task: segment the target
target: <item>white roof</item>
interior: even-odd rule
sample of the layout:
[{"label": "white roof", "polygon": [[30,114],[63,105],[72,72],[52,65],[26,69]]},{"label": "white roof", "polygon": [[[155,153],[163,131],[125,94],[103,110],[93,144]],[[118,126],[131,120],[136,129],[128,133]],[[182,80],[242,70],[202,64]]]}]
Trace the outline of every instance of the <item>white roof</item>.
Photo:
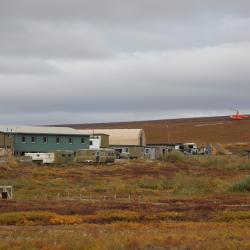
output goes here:
[{"label": "white roof", "polygon": [[90,134],[88,135],[97,134],[108,134],[109,136],[109,144],[112,145],[123,146],[127,145],[130,146],[141,146],[141,139],[142,141],[142,146],[146,146],[146,141],[145,134],[143,129],[84,129],[82,130],[78,130],[83,133]]},{"label": "white roof", "polygon": [[78,130],[71,128],[66,127],[62,127],[42,126],[27,126],[9,125],[0,125],[0,132],[14,133],[19,134],[47,134],[66,135],[88,135],[88,134]]}]

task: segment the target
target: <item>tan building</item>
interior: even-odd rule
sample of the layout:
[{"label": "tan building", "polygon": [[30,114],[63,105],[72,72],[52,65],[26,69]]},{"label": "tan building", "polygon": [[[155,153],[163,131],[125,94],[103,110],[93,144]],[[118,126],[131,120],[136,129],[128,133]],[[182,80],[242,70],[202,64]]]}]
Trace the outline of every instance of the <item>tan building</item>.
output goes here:
[{"label": "tan building", "polygon": [[13,142],[12,138],[8,133],[0,132],[0,148],[9,148],[13,147]]},{"label": "tan building", "polygon": [[12,155],[13,151],[13,137],[7,133],[3,132],[0,132],[0,159],[1,157],[5,157],[11,155]]},{"label": "tan building", "polygon": [[83,129],[85,130],[81,130],[81,132],[94,135],[99,134],[104,134],[109,135],[109,143],[110,147],[114,148],[119,153],[122,158],[140,158],[144,156],[144,148],[146,145],[146,140],[145,133],[143,129],[95,129],[87,130]]}]

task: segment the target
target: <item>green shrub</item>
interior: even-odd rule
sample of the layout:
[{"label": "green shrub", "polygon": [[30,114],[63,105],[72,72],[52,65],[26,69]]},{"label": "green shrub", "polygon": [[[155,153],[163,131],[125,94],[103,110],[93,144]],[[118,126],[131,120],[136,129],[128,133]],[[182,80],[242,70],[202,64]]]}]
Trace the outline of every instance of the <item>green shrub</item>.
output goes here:
[{"label": "green shrub", "polygon": [[249,170],[250,168],[250,162],[248,161],[249,162],[239,163],[238,165],[238,169],[241,170]]},{"label": "green shrub", "polygon": [[238,182],[236,182],[230,187],[230,191],[233,192],[250,192],[250,176],[247,176],[245,179]]},{"label": "green shrub", "polygon": [[218,178],[213,178],[202,176],[191,176],[187,175],[180,173],[182,174],[177,174],[174,180],[173,181],[173,194],[176,195],[180,195],[189,196],[203,194],[201,195],[207,194],[220,193],[225,191],[225,183],[223,182]]},{"label": "green shrub", "polygon": [[162,156],[160,160],[167,161],[173,163],[181,163],[185,162],[185,155],[183,153],[175,151],[168,153],[166,156]]},{"label": "green shrub", "polygon": [[228,163],[228,162],[225,157],[221,156],[209,156],[202,159],[202,161],[201,166],[210,168],[214,168],[218,169],[219,168],[223,169]]},{"label": "green shrub", "polygon": [[147,189],[158,190],[170,189],[172,185],[172,181],[162,177],[154,178],[155,177],[144,176],[146,177],[142,177],[138,182],[138,187],[143,189]]},{"label": "green shrub", "polygon": [[137,188],[136,185],[131,182],[126,181],[118,177],[111,180],[95,181],[97,182],[93,185],[87,188],[89,192],[104,193],[113,193],[117,194],[130,193],[135,193],[137,192]]}]

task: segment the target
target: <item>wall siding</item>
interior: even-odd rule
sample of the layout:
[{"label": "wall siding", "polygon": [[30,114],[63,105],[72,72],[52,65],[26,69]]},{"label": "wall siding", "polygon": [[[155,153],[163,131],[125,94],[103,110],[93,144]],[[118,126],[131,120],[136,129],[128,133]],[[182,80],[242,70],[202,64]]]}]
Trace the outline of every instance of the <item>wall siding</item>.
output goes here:
[{"label": "wall siding", "polygon": [[101,147],[104,148],[108,148],[109,146],[109,135],[101,135]]},{"label": "wall siding", "polygon": [[12,138],[8,136],[8,134],[0,132],[0,146],[1,148],[6,147],[10,148],[10,146],[11,148],[13,144],[12,142]]}]

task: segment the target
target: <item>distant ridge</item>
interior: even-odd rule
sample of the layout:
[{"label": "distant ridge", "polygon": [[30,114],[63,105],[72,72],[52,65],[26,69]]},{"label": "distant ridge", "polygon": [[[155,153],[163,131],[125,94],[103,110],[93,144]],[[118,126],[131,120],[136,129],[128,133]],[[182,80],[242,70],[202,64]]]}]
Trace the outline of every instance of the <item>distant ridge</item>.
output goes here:
[{"label": "distant ridge", "polygon": [[159,123],[163,122],[174,123],[193,122],[202,122],[215,120],[216,121],[220,120],[222,121],[226,120],[230,120],[228,116],[216,116],[214,117],[202,117],[182,118],[176,118],[164,119],[148,120],[128,121],[113,122],[95,123],[91,123],[71,124],[65,124],[55,125],[58,126],[74,126],[74,127],[78,126],[82,127],[82,126],[86,127],[90,126],[91,128],[94,126],[108,126],[127,125],[136,124],[155,123]]},{"label": "distant ridge", "polygon": [[160,144],[180,142],[195,142],[199,144],[216,143],[229,143],[250,142],[250,120],[234,121],[227,116],[220,116],[216,117],[202,117],[171,119],[137,121],[121,122],[99,123],[75,124],[56,125],[59,126],[66,126],[78,129],[112,128],[143,128],[145,131],[147,140],[147,144]]}]

